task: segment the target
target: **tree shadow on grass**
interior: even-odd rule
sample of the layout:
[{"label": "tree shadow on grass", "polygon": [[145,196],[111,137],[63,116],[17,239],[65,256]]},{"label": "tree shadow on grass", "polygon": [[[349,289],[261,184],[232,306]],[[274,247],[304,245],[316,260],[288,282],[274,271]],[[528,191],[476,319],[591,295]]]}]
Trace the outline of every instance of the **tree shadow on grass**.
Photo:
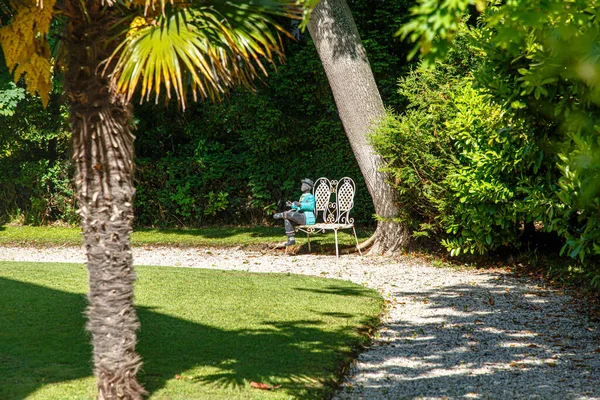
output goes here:
[{"label": "tree shadow on grass", "polygon": [[[248,385],[250,381],[263,382],[273,385],[282,382],[287,393],[296,398],[322,398],[323,392],[315,389],[314,381],[327,384],[335,370],[325,371],[322,364],[325,358],[333,357],[339,362],[351,355],[351,347],[340,353],[340,347],[351,341],[351,327],[346,327],[333,332],[322,330],[321,321],[311,320],[286,322],[276,321],[263,323],[269,328],[247,329],[226,331],[143,310],[139,310],[142,327],[138,349],[145,361],[144,370],[141,377],[148,391],[155,392],[178,374],[183,379],[218,388],[235,389]],[[207,373],[192,369],[198,366],[207,367],[214,372]],[[195,339],[182,341],[182,337]]]},{"label": "tree shadow on grass", "polygon": [[[339,362],[348,358],[352,351],[348,344],[356,341],[352,325],[335,330],[323,329],[321,320],[275,321],[262,321],[256,329],[224,330],[159,313],[145,307],[138,307],[141,329],[137,348],[145,362],[139,379],[151,395],[166,386],[168,381],[176,379],[183,385],[197,385],[189,388],[195,393],[208,393],[204,398],[217,398],[223,389],[236,391],[254,381],[273,384],[281,382],[286,395],[299,398],[317,398],[323,396],[323,388],[317,383],[330,380],[335,372],[335,362],[329,372],[322,367],[325,358]],[[91,347],[85,329],[84,311],[87,301],[82,294],[67,292],[0,277],[0,399],[23,399],[48,384],[66,382],[91,376]]]},{"label": "tree shadow on grass", "polygon": [[354,287],[340,286],[330,285],[320,289],[310,288],[294,288],[298,291],[322,294],[328,294],[344,296],[360,296],[371,297],[371,290],[364,287]]},{"label": "tree shadow on grass", "polygon": [[91,374],[90,364],[91,350],[84,330],[85,320],[83,313],[87,302],[83,295],[59,291],[40,286],[4,278],[0,278],[0,399],[23,399],[43,385],[86,377]]}]

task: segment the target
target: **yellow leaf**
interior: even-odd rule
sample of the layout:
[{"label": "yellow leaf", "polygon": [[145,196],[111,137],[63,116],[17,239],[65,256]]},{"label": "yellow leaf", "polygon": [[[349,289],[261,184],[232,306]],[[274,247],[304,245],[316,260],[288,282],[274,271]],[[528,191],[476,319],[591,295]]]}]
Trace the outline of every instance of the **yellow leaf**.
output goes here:
[{"label": "yellow leaf", "polygon": [[137,17],[136,16],[132,22],[131,22],[129,31],[127,33],[127,37],[133,36],[134,35],[141,29],[148,25],[146,18],[138,16]]},{"label": "yellow leaf", "polygon": [[53,10],[56,0],[46,0],[45,4],[40,1],[38,3],[30,2],[17,3],[17,10],[11,23],[0,29],[0,45],[3,50],[7,66],[13,74],[13,78],[16,83],[24,75],[27,90],[33,94],[38,93],[44,105],[47,105],[52,85],[52,72],[50,60],[50,53],[47,36],[53,16]]}]

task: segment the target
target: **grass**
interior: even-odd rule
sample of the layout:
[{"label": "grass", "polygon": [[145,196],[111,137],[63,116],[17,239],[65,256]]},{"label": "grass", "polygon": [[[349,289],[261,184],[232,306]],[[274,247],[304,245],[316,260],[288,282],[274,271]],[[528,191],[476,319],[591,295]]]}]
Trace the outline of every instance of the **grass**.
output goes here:
[{"label": "grass", "polygon": [[[226,226],[224,227],[212,227],[196,229],[162,229],[142,228],[134,230],[131,237],[133,246],[174,246],[197,247],[226,247],[247,246],[251,247],[262,246],[285,241],[283,227],[267,227],[263,226],[245,227]],[[1,226],[0,231],[0,245],[72,246],[80,246],[83,242],[80,228],[70,227],[58,227],[46,226],[42,227],[26,226]],[[329,231],[325,234],[311,236],[311,245],[314,251],[320,251],[335,252],[333,231]],[[340,247],[353,246],[355,242],[350,230],[339,232]],[[308,251],[306,243],[306,234],[298,233],[297,240],[301,251]],[[370,237],[372,231],[358,229],[357,233],[360,241]]]},{"label": "grass", "polygon": [[[141,326],[137,348],[145,362],[139,379],[149,392],[151,399],[309,399],[327,397],[341,367],[348,363],[355,349],[367,340],[365,331],[373,326],[382,309],[382,299],[376,292],[348,282],[287,274],[256,274],[240,272],[161,267],[137,267],[136,300]],[[87,282],[87,273],[83,265],[74,264],[0,262],[0,399],[94,399],[96,390],[91,370],[91,351],[88,335],[84,332]],[[251,389],[250,381],[283,386],[273,392]]]}]

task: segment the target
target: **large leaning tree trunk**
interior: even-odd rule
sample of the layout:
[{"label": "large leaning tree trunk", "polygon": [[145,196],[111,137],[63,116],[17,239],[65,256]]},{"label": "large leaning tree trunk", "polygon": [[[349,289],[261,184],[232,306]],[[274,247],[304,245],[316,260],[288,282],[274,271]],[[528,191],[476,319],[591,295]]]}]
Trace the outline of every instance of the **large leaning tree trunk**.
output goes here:
[{"label": "large leaning tree trunk", "polygon": [[383,161],[374,151],[368,140],[368,134],[383,115],[385,111],[366,53],[350,10],[345,0],[321,0],[311,13],[308,28],[325,70],[345,131],[374,204],[376,214],[379,218],[375,239],[371,252],[376,254],[396,252],[404,246],[409,238],[405,225],[393,221],[399,214],[393,189],[386,183],[386,175],[380,171]]},{"label": "large leaning tree trunk", "polygon": [[135,279],[130,244],[133,217],[132,200],[134,189],[132,182],[134,147],[132,106],[121,96],[115,94],[108,79],[100,75],[100,63],[108,57],[114,48],[109,40],[108,26],[114,25],[116,16],[114,8],[102,6],[102,2],[94,0],[83,1],[69,0],[62,5],[69,20],[65,37],[68,60],[65,75],[65,88],[70,110],[70,121],[73,133],[74,160],[76,164],[76,179],[89,276],[88,319],[87,327],[92,337],[95,376],[97,380],[99,399],[140,399],[145,391],[135,378],[142,363],[135,351],[136,331],[140,327],[133,304],[133,283]]}]

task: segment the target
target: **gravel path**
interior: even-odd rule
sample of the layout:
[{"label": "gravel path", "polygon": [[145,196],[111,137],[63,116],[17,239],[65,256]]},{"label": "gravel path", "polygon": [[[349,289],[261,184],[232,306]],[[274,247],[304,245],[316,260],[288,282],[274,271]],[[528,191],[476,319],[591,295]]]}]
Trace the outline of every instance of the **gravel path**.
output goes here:
[{"label": "gravel path", "polygon": [[[538,286],[535,282],[515,278],[503,272],[485,272],[434,267],[414,258],[393,259],[380,257],[343,256],[337,264],[334,256],[308,255],[287,256],[277,252],[208,249],[136,248],[134,252],[135,264],[225,269],[264,272],[287,272],[345,279],[377,289],[390,303],[390,309],[373,345],[360,356],[335,399],[600,399],[600,324],[577,312],[574,299],[558,291]],[[83,251],[77,248],[32,249],[0,247],[0,260],[83,262]]]}]

